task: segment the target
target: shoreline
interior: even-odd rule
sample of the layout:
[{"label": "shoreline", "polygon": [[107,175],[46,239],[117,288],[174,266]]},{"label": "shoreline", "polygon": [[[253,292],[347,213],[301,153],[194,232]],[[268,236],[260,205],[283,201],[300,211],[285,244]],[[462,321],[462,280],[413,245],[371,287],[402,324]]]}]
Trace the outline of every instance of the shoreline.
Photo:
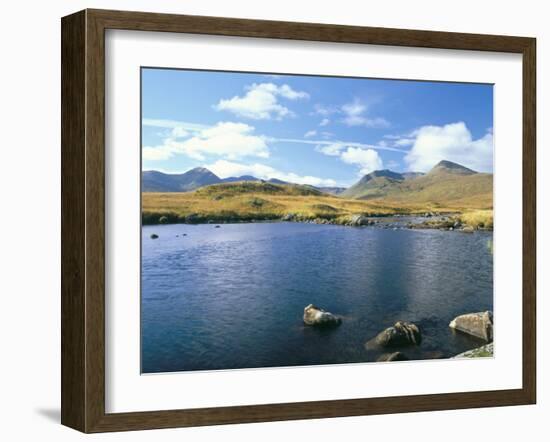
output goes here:
[{"label": "shoreline", "polygon": [[[493,232],[493,227],[487,227],[473,226],[460,220],[460,214],[454,213],[432,213],[427,216],[423,214],[399,214],[380,214],[356,215],[341,217],[305,217],[292,214],[288,214],[283,216],[263,217],[215,217],[193,214],[184,217],[167,215],[155,216],[157,222],[153,222],[153,217],[142,217],[142,226],[152,226],[176,224],[195,225],[228,224],[279,223],[290,222],[307,224],[334,225],[353,227],[365,227],[369,226],[390,229],[399,229],[422,230],[427,229],[449,231],[461,231],[469,233],[476,231]],[[412,222],[411,218],[419,222]]]}]

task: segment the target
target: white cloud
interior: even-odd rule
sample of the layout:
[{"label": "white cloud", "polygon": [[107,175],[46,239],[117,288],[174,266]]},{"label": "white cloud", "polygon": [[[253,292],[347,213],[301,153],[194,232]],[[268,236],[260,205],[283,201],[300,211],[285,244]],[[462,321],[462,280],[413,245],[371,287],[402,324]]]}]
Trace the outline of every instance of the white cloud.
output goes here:
[{"label": "white cloud", "polygon": [[251,175],[261,179],[267,180],[273,178],[296,184],[306,184],[316,186],[336,186],[336,181],[332,179],[328,179],[311,176],[304,176],[293,173],[282,172],[270,166],[258,163],[252,164],[245,164],[224,160],[219,160],[211,164],[208,164],[204,166],[221,178],[225,178],[234,176]]},{"label": "white cloud", "polygon": [[221,122],[214,126],[201,130],[191,138],[181,141],[171,137],[166,138],[162,145],[154,147],[147,146],[143,147],[143,158],[147,160],[163,160],[171,158],[174,154],[183,154],[198,160],[203,160],[208,156],[221,156],[229,159],[233,159],[250,156],[265,158],[269,157],[268,147],[264,138],[253,134],[254,128],[243,123]]},{"label": "white cloud", "polygon": [[222,99],[214,108],[219,111],[225,110],[229,111],[238,116],[253,119],[281,119],[285,117],[293,115],[292,111],[278,102],[279,97],[294,101],[294,100],[307,98],[310,96],[306,92],[296,91],[286,84],[280,86],[273,83],[256,83],[248,87],[245,96],[235,96],[230,99]]},{"label": "white cloud", "polygon": [[413,132],[414,137],[414,144],[405,157],[409,170],[426,172],[441,160],[448,160],[465,166],[477,171],[486,172],[492,172],[493,166],[493,136],[491,132],[476,140],[472,139],[472,135],[464,122],[459,122],[440,126],[424,126]]},{"label": "white cloud", "polygon": [[346,116],[353,117],[362,115],[367,109],[366,105],[361,102],[360,100],[356,99],[352,102],[346,104],[342,106],[342,111],[344,112]]},{"label": "white cloud", "polygon": [[323,118],[321,122],[320,121],[319,126],[323,127],[328,125],[329,123],[330,125],[330,119],[326,118]]},{"label": "white cloud", "polygon": [[402,147],[410,146],[414,144],[415,140],[414,138],[403,138],[396,140],[394,143],[395,146]]},{"label": "white cloud", "polygon": [[339,113],[340,111],[338,108],[330,106],[326,106],[321,104],[316,104],[315,103],[313,112],[311,112],[311,115],[320,115],[326,117],[331,115],[332,114]]},{"label": "white cloud", "polygon": [[379,170],[383,168],[383,162],[380,156],[376,150],[368,148],[350,146],[339,142],[329,144],[317,145],[316,150],[326,155],[339,157],[345,163],[359,166],[359,175],[365,175],[375,170]]},{"label": "white cloud", "polygon": [[341,152],[345,149],[345,145],[340,143],[330,143],[332,144],[319,145],[315,147],[317,151],[329,156],[340,156]]},{"label": "white cloud", "polygon": [[386,128],[390,126],[390,124],[386,119],[379,117],[369,117],[365,115],[368,108],[366,104],[357,99],[356,98],[353,102],[343,105],[341,109],[344,115],[343,122],[349,126],[363,126],[371,128]]},{"label": "white cloud", "polygon": [[144,160],[155,161],[159,161],[166,160],[170,158],[174,155],[174,150],[172,146],[168,144],[164,144],[156,147],[146,146],[142,148],[142,156]]},{"label": "white cloud", "polygon": [[360,166],[360,174],[364,175],[383,168],[383,163],[381,158],[376,150],[370,149],[365,149],[349,147],[344,151],[342,152],[340,158],[345,162],[349,164],[354,164]]},{"label": "white cloud", "polygon": [[304,135],[305,138],[309,138],[317,135],[317,131],[315,130],[309,130],[311,131],[307,131]]},{"label": "white cloud", "polygon": [[193,132],[199,131],[208,128],[208,126],[200,124],[193,123],[181,121],[162,119],[154,119],[144,118],[142,121],[142,125],[145,126],[162,128],[171,129],[178,129]]},{"label": "white cloud", "polygon": [[185,129],[185,128],[181,126],[177,126],[173,128],[171,132],[171,136],[175,138],[187,138],[190,134],[190,132]]}]

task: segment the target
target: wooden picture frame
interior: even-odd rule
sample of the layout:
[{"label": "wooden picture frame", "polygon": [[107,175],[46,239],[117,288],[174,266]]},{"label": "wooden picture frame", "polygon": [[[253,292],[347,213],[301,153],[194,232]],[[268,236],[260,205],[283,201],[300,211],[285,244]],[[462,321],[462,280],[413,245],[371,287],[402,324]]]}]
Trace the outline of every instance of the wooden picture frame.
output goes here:
[{"label": "wooden picture frame", "polygon": [[[62,424],[84,432],[99,432],[317,418],[529,404],[534,404],[536,399],[536,117],[536,41],[532,38],[302,23],[99,10],[84,10],[62,19],[62,380]],[[523,385],[519,389],[275,404],[108,414],[105,410],[105,102],[105,33],[106,29],[114,29],[232,36],[463,50],[490,51],[521,54],[523,59],[523,372]]]}]

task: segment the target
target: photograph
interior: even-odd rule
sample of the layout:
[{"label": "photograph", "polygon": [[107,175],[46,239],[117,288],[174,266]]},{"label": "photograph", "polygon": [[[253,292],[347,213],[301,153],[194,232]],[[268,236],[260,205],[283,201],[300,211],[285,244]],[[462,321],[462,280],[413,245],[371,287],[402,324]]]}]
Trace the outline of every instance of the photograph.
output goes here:
[{"label": "photograph", "polygon": [[260,73],[141,67],[141,295],[141,374],[157,373],[373,363],[493,357],[493,230],[494,84],[273,73]]}]

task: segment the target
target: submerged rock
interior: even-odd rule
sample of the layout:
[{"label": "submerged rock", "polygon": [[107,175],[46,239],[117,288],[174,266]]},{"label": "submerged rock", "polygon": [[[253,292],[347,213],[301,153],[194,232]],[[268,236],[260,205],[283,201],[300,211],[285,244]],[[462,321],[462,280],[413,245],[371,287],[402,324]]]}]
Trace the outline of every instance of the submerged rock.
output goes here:
[{"label": "submerged rock", "polygon": [[341,324],[342,320],[338,317],[333,314],[322,309],[312,304],[310,304],[304,308],[303,320],[306,325],[315,326],[327,327],[328,326],[336,326]]},{"label": "submerged rock", "polygon": [[380,356],[377,360],[377,362],[383,362],[402,361],[406,361],[410,359],[407,356],[400,352],[394,352],[392,353],[386,353]]},{"label": "submerged rock", "polygon": [[449,327],[454,329],[471,335],[485,340],[489,342],[493,341],[493,317],[492,312],[488,311],[482,312],[465,314],[457,317],[450,322]]},{"label": "submerged rock", "polygon": [[383,347],[397,347],[411,345],[419,345],[421,342],[421,333],[419,329],[415,324],[403,321],[397,321],[395,325],[386,329],[377,335],[375,339],[375,343]]},{"label": "submerged rock", "polygon": [[491,343],[459,354],[452,358],[470,358],[489,357],[493,357],[494,351],[494,345],[495,344]]}]

